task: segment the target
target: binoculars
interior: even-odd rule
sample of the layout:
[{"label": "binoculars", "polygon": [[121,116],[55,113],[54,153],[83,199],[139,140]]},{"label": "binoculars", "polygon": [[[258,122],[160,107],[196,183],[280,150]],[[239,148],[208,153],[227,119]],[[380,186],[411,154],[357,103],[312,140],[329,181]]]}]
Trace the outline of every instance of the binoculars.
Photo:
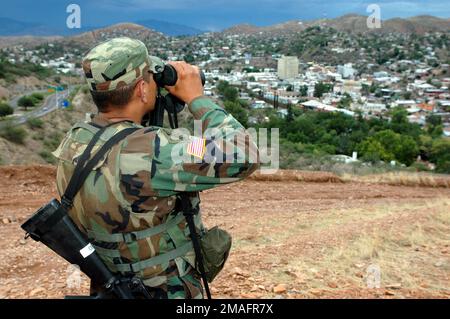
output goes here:
[{"label": "binoculars", "polygon": [[[178,75],[176,70],[173,66],[169,64],[165,64],[164,67],[158,65],[157,68],[162,69],[162,72],[154,74],[154,77],[155,81],[159,87],[163,88],[166,86],[175,86],[178,80]],[[205,75],[202,71],[200,71],[200,75],[202,82],[204,86],[206,82]]]},{"label": "binoculars", "polygon": [[[170,94],[162,95],[160,91],[167,86],[175,86],[178,80],[178,75],[176,70],[171,64],[167,64],[163,65],[158,65],[156,68],[162,71],[154,74],[154,79],[158,87],[158,96],[156,105],[154,111],[144,117],[142,125],[145,126],[152,126],[163,127],[164,121],[164,114],[167,112],[171,128],[174,129],[178,128],[178,114],[183,111],[186,104],[185,102]],[[205,75],[201,70],[200,73],[201,80],[203,85],[205,85],[206,81]]]}]

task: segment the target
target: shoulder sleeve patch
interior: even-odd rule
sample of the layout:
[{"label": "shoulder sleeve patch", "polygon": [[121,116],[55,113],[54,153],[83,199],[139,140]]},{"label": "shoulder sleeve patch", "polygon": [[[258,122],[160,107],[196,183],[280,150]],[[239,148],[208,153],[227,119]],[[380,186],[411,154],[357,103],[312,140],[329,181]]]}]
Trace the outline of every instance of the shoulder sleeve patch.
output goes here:
[{"label": "shoulder sleeve patch", "polygon": [[193,137],[188,145],[187,149],[187,153],[198,158],[203,159],[205,155],[206,151],[206,139],[199,138],[195,137]]}]

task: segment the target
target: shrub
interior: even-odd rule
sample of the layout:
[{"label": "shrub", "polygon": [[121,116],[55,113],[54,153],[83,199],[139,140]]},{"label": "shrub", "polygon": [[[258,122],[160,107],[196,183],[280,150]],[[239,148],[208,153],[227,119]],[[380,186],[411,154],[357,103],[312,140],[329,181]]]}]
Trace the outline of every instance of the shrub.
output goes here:
[{"label": "shrub", "polygon": [[30,97],[33,101],[36,106],[38,104],[44,100],[44,96],[42,94],[38,93],[33,93]]},{"label": "shrub", "polygon": [[426,172],[430,171],[430,170],[426,164],[419,162],[417,162],[412,165],[411,164],[411,168],[415,171],[420,172]]},{"label": "shrub", "polygon": [[50,135],[44,140],[44,145],[47,149],[52,150],[53,150],[57,149],[61,142],[62,138],[62,136],[58,133],[54,133]]},{"label": "shrub", "polygon": [[83,94],[88,94],[90,92],[88,87],[87,86],[83,86],[82,89]]},{"label": "shrub", "polygon": [[73,118],[71,114],[68,112],[64,112],[63,115],[64,113],[64,119],[67,121],[65,122],[71,123],[73,122]]},{"label": "shrub", "polygon": [[29,118],[27,121],[28,126],[32,129],[43,128],[44,124],[44,123],[41,119],[37,118]]},{"label": "shrub", "polygon": [[10,115],[14,113],[14,109],[9,105],[5,103],[0,103],[0,117],[2,117]]},{"label": "shrub", "polygon": [[52,164],[56,164],[57,161],[56,160],[54,156],[49,151],[45,150],[43,152],[42,150],[39,154],[47,163]]},{"label": "shrub", "polygon": [[44,136],[41,134],[36,134],[32,136],[32,139],[38,141],[42,141],[44,140]]},{"label": "shrub", "polygon": [[0,136],[6,139],[11,142],[18,144],[24,144],[25,139],[27,135],[26,131],[23,128],[14,126],[10,123],[7,123],[0,131]]}]

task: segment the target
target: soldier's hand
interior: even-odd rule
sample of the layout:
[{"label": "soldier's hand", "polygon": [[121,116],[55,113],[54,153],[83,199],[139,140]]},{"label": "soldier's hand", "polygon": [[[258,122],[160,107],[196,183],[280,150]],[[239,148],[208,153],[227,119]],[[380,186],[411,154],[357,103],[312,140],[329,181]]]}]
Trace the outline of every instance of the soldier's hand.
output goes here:
[{"label": "soldier's hand", "polygon": [[198,67],[190,65],[185,62],[169,62],[176,70],[178,75],[178,80],[175,86],[165,88],[173,95],[177,97],[188,104],[198,97],[204,95],[204,89],[201,81],[200,72]]}]

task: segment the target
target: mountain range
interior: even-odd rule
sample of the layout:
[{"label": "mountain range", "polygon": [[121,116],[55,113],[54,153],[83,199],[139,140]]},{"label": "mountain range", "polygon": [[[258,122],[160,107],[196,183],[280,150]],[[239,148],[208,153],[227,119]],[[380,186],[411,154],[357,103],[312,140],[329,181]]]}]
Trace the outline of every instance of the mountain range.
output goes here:
[{"label": "mountain range", "polygon": [[307,21],[295,20],[286,22],[279,24],[264,27],[260,27],[248,24],[238,25],[222,31],[227,34],[256,34],[260,33],[269,34],[278,34],[300,32],[309,27],[318,26],[325,26],[333,28],[339,31],[354,33],[367,33],[371,32],[390,33],[412,33],[423,34],[427,32],[433,32],[437,31],[446,32],[450,31],[450,19],[444,19],[426,15],[413,17],[404,19],[400,18],[395,18],[387,20],[381,22],[381,29],[369,29],[367,26],[367,17],[361,15],[349,14],[333,19],[322,19]]},{"label": "mountain range", "polygon": [[[4,18],[0,17],[0,36],[71,36],[102,28],[102,27],[85,26],[80,29],[71,29],[64,27],[56,27],[38,23],[24,22],[8,18]],[[195,35],[206,32],[205,31],[180,24],[157,20],[151,19],[134,22],[138,24],[155,31],[163,33],[168,36]]]},{"label": "mountain range", "polygon": [[[404,19],[400,18],[395,18],[382,21],[382,28],[378,29],[369,29],[367,26],[367,17],[361,15],[349,14],[333,19],[321,19],[308,21],[294,20],[274,25],[261,27],[248,24],[237,25],[222,31],[225,34],[249,35],[262,33],[276,35],[288,34],[302,31],[309,27],[316,26],[328,26],[340,31],[355,33],[379,32],[384,33],[414,33],[421,34],[438,31],[443,32],[450,32],[450,18],[439,18],[431,16],[418,16]],[[0,18],[0,36],[62,36],[67,36],[82,35],[93,32],[98,32],[132,25],[134,29],[139,26],[144,28],[151,32],[158,32],[168,36],[176,36],[185,35],[189,36],[196,35],[206,32],[195,28],[179,24],[151,19],[139,21],[132,23],[124,23],[103,28],[93,27],[85,27],[81,29],[71,30],[67,28],[56,28],[37,23],[31,23],[23,22],[7,18]]]}]

